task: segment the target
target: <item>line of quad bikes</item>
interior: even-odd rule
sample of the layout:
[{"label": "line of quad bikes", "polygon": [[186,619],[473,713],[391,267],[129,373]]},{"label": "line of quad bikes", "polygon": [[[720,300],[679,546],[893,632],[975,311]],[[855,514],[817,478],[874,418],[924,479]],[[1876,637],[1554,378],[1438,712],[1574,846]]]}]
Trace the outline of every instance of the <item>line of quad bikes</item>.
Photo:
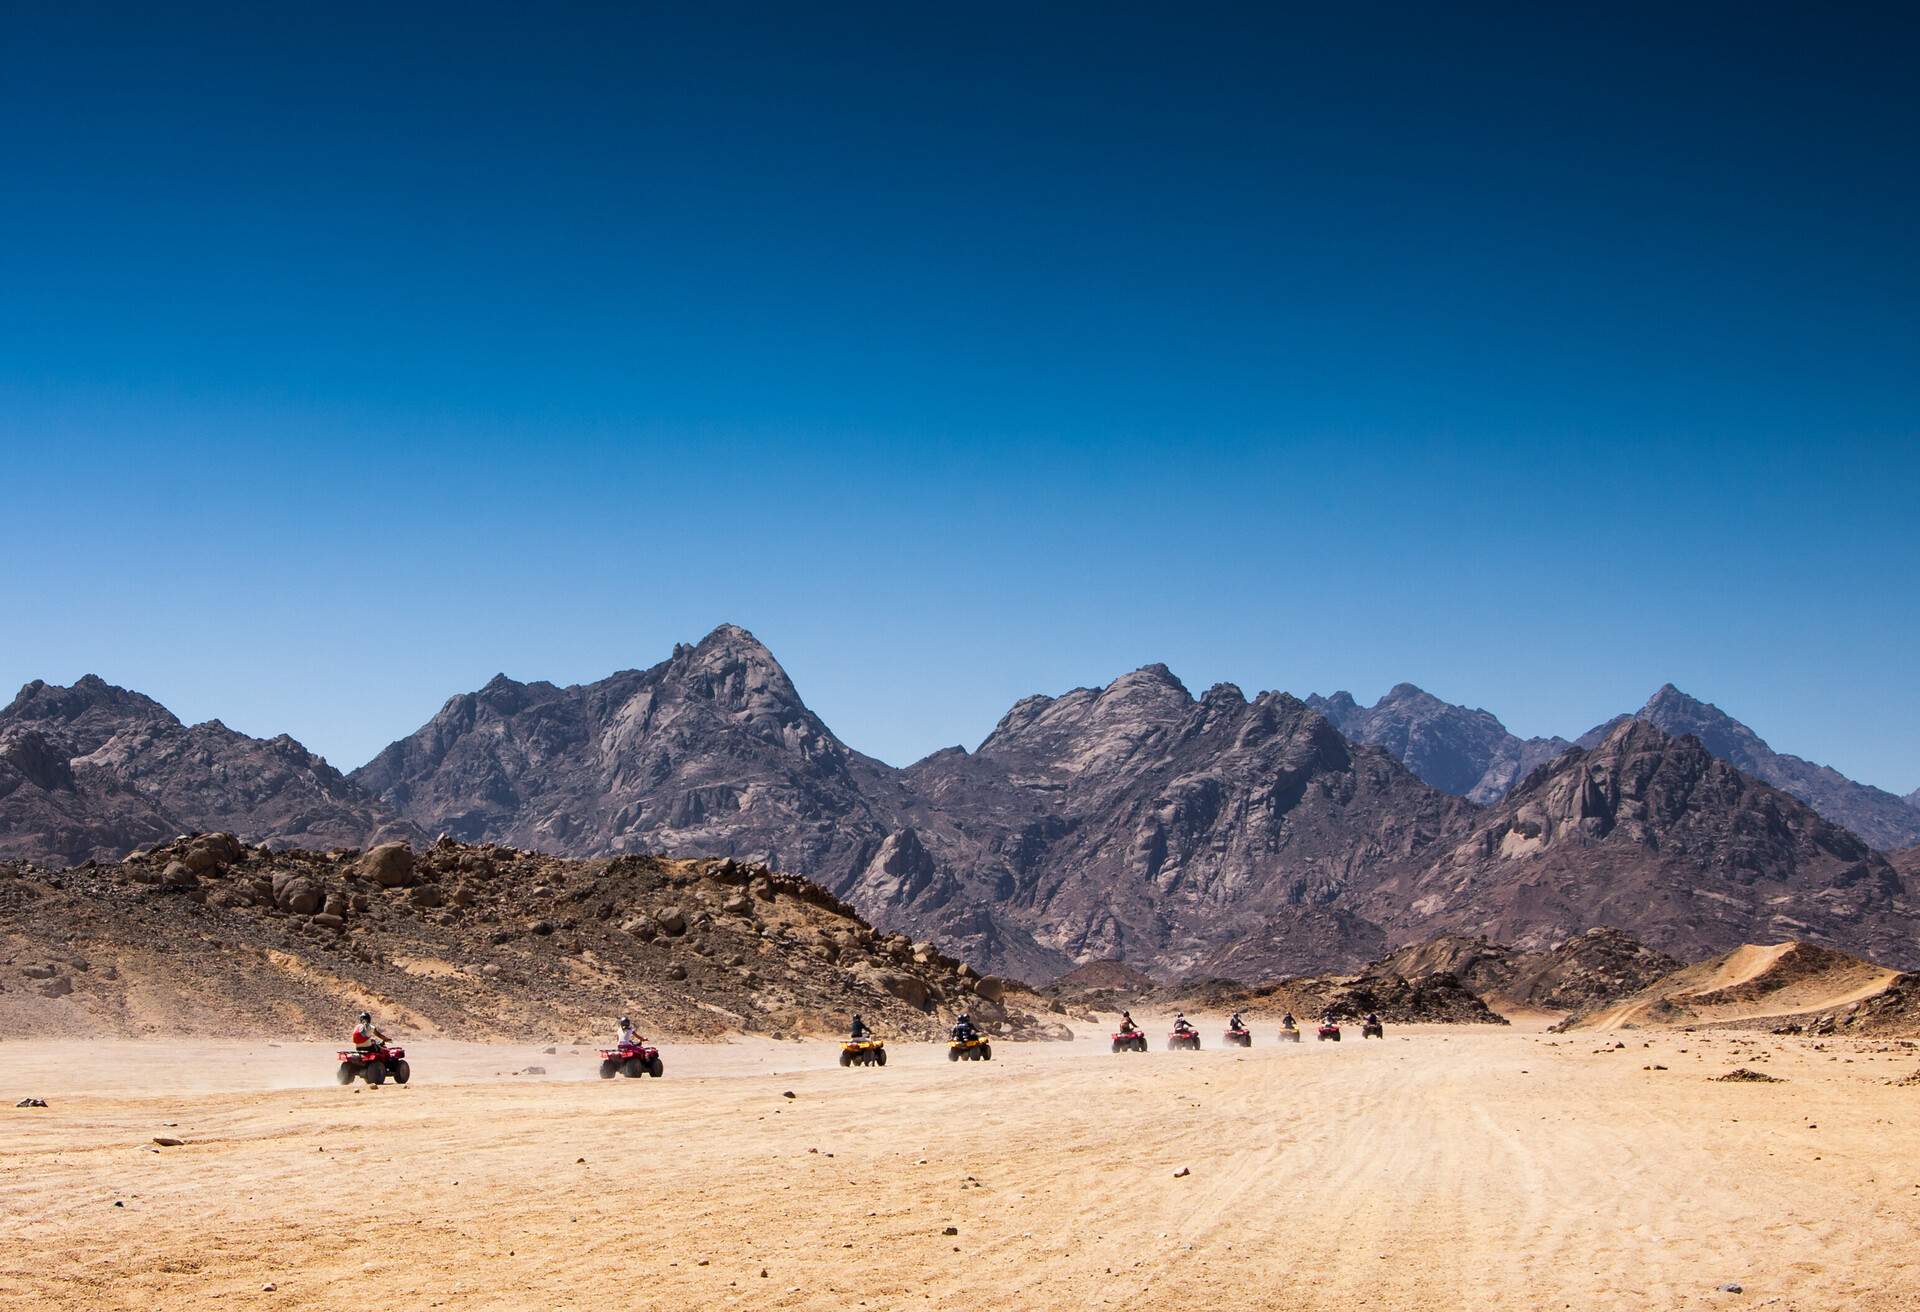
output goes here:
[{"label": "line of quad bikes", "polygon": [[[387,1043],[365,1050],[345,1050],[338,1053],[337,1083],[348,1086],[357,1078],[377,1087],[390,1080],[401,1085],[408,1083],[412,1072],[403,1048]],[[657,1048],[643,1041],[600,1049],[599,1078],[661,1078],[665,1066]],[[846,1041],[838,1058],[841,1066],[884,1066],[888,1060],[883,1039],[866,1038]],[[991,1041],[979,1034],[949,1041],[949,1061],[991,1061]],[[1147,1035],[1137,1028],[1112,1033],[1111,1050],[1115,1053],[1148,1051]],[[1190,1028],[1170,1031],[1167,1044],[1169,1051],[1201,1050],[1200,1031]],[[1252,1047],[1251,1030],[1230,1028],[1222,1035],[1228,1046]],[[1326,1022],[1317,1027],[1317,1040],[1339,1042],[1343,1035],[1338,1023]],[[1277,1032],[1280,1042],[1299,1042],[1303,1036],[1297,1027],[1287,1026]],[[1362,1025],[1363,1038],[1384,1038],[1383,1026],[1374,1021]]]},{"label": "line of quad bikes", "polygon": [[[1114,1053],[1148,1051],[1148,1041],[1144,1032],[1136,1028],[1112,1033],[1112,1049]],[[1202,1045],[1198,1029],[1177,1027],[1168,1035],[1168,1051],[1188,1050],[1199,1051]],[[1222,1035],[1229,1047],[1250,1048],[1254,1039],[1250,1029],[1230,1027]],[[1317,1041],[1342,1041],[1342,1029],[1338,1023],[1326,1020],[1317,1027]],[[1362,1023],[1362,1037],[1384,1039],[1384,1025],[1376,1020]],[[1278,1039],[1283,1042],[1301,1042],[1302,1034],[1298,1027],[1286,1024],[1278,1032]]]}]

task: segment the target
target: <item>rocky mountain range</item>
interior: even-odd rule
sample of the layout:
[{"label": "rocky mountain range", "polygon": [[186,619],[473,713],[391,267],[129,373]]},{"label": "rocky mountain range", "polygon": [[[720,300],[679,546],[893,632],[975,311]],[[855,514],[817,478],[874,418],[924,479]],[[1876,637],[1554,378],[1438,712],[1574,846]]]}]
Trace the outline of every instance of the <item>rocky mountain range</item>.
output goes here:
[{"label": "rocky mountain range", "polygon": [[1559,737],[1521,739],[1489,712],[1450,703],[1403,682],[1370,707],[1362,707],[1346,691],[1306,699],[1350,739],[1385,749],[1431,786],[1485,805],[1496,803],[1537,768],[1576,746],[1592,749],[1625,719],[1644,719],[1675,735],[1695,735],[1711,754],[1807,803],[1829,820],[1848,827],[1878,850],[1887,851],[1920,842],[1920,790],[1904,798],[1853,780],[1835,770],[1772,749],[1752,729],[1719,709],[1666,684],[1637,712],[1613,717],[1570,742]]},{"label": "rocky mountain range", "polygon": [[[1367,711],[1340,697],[1309,701],[1221,684],[1195,698],[1164,666],[1147,666],[1104,686],[1020,700],[975,751],[951,747],[901,770],[847,748],[806,705],[771,651],[730,624],[654,666],[571,687],[501,678],[449,701],[425,726],[345,777],[288,739],[254,740],[214,723],[186,727],[154,702],[89,678],[66,690],[31,683],[0,717],[0,853],[51,863],[109,859],[177,832],[232,829],[249,841],[323,850],[438,834],[573,857],[657,853],[750,859],[818,881],[881,927],[932,939],[981,969],[1039,981],[1084,961],[1116,957],[1167,978],[1196,973],[1252,979],[1348,968],[1436,932],[1488,934],[1531,951],[1594,926],[1615,926],[1682,957],[1778,933],[1870,953],[1895,964],[1915,959],[1914,872],[1900,870],[1802,803],[1642,718],[1620,723],[1586,747],[1512,737],[1488,713],[1460,711],[1405,685]],[[1438,788],[1405,763],[1409,758],[1450,785]]]},{"label": "rocky mountain range", "polygon": [[37,681],[27,684],[0,714],[0,857],[60,864],[117,859],[133,849],[182,832],[225,830],[282,847],[355,847],[384,838],[421,839],[420,830],[376,802],[327,763],[286,735],[262,740],[238,733],[217,721],[187,726],[159,703],[88,675],[65,689]]}]

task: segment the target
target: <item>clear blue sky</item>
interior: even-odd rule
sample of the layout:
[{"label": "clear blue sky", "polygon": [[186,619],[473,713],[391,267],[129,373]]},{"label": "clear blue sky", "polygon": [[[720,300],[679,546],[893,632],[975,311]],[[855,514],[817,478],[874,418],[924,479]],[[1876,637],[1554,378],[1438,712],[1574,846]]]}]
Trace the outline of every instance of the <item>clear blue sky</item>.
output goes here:
[{"label": "clear blue sky", "polygon": [[72,6],[12,7],[0,28],[0,680],[100,675],[253,733],[288,732],[349,767],[496,672],[567,682],[652,663],[722,620],[755,629],[847,742],[894,762],[983,737],[1010,702],[1164,660],[1189,682],[1377,695],[1399,679],[1496,712],[1520,733],[1579,732],[1673,680],[1795,751],[1902,793],[1920,785],[1920,169],[1920,11],[1753,7],[1378,7],[1336,16],[1297,6],[475,8]]}]

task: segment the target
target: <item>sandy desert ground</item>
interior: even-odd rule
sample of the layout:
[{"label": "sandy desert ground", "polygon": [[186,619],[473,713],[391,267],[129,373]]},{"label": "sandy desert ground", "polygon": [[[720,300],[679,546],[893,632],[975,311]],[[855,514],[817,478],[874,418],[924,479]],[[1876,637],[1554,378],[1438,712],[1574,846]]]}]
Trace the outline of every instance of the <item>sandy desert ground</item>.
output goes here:
[{"label": "sandy desert ground", "polygon": [[[1205,1052],[1113,1056],[1100,1035],[1068,1045],[1003,1045],[991,1064],[951,1064],[931,1045],[897,1046],[886,1069],[840,1069],[831,1045],[763,1042],[666,1047],[666,1080],[600,1082],[590,1050],[417,1044],[410,1088],[335,1087],[330,1047],[99,1042],[0,1046],[0,1305],[9,1308],[1088,1308],[1905,1308],[1920,1304],[1920,1089],[1890,1083],[1920,1066],[1920,1050],[1890,1045],[1695,1033],[1551,1036],[1534,1029],[1405,1029],[1372,1043],[1278,1045],[1264,1026],[1252,1052],[1224,1051],[1209,1023]],[[1736,1065],[1784,1076],[1781,1085],[1710,1082]],[[47,1098],[47,1110],[13,1108],[26,1095]]]}]

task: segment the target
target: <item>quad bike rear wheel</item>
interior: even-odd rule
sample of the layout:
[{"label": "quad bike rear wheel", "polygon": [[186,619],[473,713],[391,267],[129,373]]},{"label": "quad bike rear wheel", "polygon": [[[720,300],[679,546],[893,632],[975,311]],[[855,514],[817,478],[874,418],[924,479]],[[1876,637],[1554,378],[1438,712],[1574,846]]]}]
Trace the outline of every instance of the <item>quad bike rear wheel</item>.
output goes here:
[{"label": "quad bike rear wheel", "polygon": [[957,1048],[949,1048],[949,1060],[956,1062],[960,1060],[962,1055],[961,1050]]},{"label": "quad bike rear wheel", "polygon": [[843,1068],[850,1067],[853,1063],[853,1054],[843,1050],[839,1058],[839,1063]]},{"label": "quad bike rear wheel", "polygon": [[645,1063],[639,1057],[628,1057],[623,1064],[623,1072],[630,1078],[640,1078],[645,1072]]},{"label": "quad bike rear wheel", "polygon": [[873,1052],[872,1059],[872,1063],[883,1067],[886,1063],[886,1053],[884,1049],[877,1049]]},{"label": "quad bike rear wheel", "polygon": [[612,1079],[618,1074],[619,1064],[615,1059],[603,1059],[599,1067],[599,1077],[603,1079]]},{"label": "quad bike rear wheel", "polygon": [[378,1086],[385,1082],[387,1075],[387,1069],[384,1063],[380,1061],[369,1061],[363,1068],[363,1077],[368,1084]]},{"label": "quad bike rear wheel", "polygon": [[980,1050],[980,1059],[984,1061],[990,1061],[992,1058],[992,1052],[990,1044],[983,1044]]},{"label": "quad bike rear wheel", "polygon": [[403,1085],[407,1084],[410,1078],[410,1065],[404,1058],[396,1061],[392,1069],[393,1077],[396,1083]]},{"label": "quad bike rear wheel", "polygon": [[664,1073],[664,1063],[657,1053],[647,1061],[647,1072],[649,1076],[656,1079],[662,1077]]},{"label": "quad bike rear wheel", "polygon": [[336,1074],[337,1083],[341,1085],[350,1085],[356,1076],[353,1064],[349,1062],[340,1062]]}]

